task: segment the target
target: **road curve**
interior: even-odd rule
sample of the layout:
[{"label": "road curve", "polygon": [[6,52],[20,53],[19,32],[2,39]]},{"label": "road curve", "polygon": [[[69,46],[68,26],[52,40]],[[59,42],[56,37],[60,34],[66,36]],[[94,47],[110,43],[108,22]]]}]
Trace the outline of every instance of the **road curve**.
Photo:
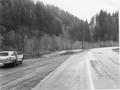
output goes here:
[{"label": "road curve", "polygon": [[64,62],[64,63],[51,73],[45,78],[35,87],[31,90],[87,90],[85,89],[89,90],[104,89],[120,89],[120,68],[119,53],[113,50],[119,47],[107,47],[105,48],[97,48],[89,50],[79,54],[73,55]]}]

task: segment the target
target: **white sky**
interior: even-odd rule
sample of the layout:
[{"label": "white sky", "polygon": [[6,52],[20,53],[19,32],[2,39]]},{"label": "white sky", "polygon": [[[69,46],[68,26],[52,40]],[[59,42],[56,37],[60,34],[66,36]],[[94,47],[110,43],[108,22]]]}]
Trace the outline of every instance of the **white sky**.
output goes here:
[{"label": "white sky", "polygon": [[97,13],[102,9],[102,10],[106,10],[108,12],[112,12],[110,13],[120,10],[120,0],[33,0],[36,1],[41,1],[45,3],[46,4],[48,4],[56,6],[64,10],[69,12],[74,15],[80,18],[81,19],[90,21],[91,17],[95,15]]}]

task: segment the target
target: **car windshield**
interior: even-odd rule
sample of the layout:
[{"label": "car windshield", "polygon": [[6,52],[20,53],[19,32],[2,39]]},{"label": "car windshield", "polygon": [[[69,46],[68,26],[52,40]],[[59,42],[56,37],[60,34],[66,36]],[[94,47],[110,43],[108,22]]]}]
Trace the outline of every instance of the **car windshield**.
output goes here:
[{"label": "car windshield", "polygon": [[0,56],[8,56],[8,53],[0,53]]},{"label": "car windshield", "polygon": [[22,52],[17,52],[18,55],[22,55]]}]

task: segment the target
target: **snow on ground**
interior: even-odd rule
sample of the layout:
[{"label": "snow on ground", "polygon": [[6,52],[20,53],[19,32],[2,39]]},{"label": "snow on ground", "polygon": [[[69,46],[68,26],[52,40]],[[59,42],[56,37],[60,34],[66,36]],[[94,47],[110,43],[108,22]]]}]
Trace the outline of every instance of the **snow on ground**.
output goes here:
[{"label": "snow on ground", "polygon": [[90,54],[91,52],[92,54],[90,59],[89,57],[90,62],[91,66],[90,64],[90,70],[91,68],[92,75],[94,86],[98,89],[117,89],[119,88],[120,90],[120,67],[119,54],[118,54],[112,50],[113,48],[109,47],[111,48],[102,48],[91,50]]},{"label": "snow on ground", "polygon": [[119,54],[112,50],[118,47],[106,47],[104,48],[97,48],[86,51],[82,53],[77,54],[72,56],[63,63],[63,64],[50,74],[37,85],[33,90],[40,90],[38,89],[45,90],[80,90],[87,89],[91,90],[100,89],[120,89],[120,67]]},{"label": "snow on ground", "polygon": [[62,55],[69,53],[78,53],[84,50],[82,49],[75,49],[73,50],[65,50],[54,52],[50,54],[44,55],[41,57],[52,57]]}]

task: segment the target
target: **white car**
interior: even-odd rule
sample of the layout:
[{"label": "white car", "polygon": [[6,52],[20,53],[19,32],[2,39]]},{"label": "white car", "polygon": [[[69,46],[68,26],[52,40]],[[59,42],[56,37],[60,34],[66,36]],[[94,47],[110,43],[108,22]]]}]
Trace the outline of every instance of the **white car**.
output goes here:
[{"label": "white car", "polygon": [[17,52],[15,51],[1,51],[0,54],[0,66],[4,66],[8,64],[12,64],[17,65],[18,63],[22,63],[23,62],[23,58],[19,56]]}]

